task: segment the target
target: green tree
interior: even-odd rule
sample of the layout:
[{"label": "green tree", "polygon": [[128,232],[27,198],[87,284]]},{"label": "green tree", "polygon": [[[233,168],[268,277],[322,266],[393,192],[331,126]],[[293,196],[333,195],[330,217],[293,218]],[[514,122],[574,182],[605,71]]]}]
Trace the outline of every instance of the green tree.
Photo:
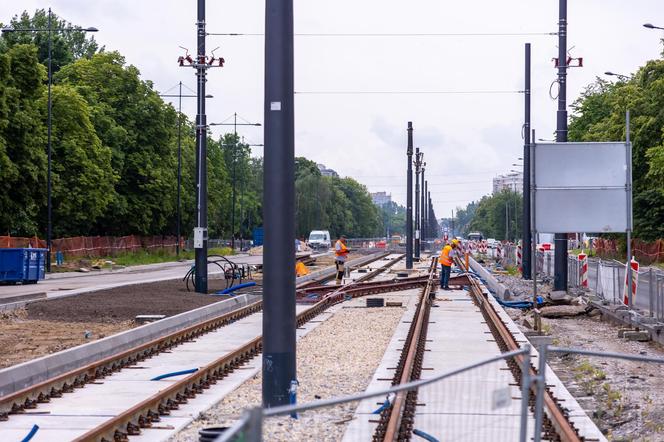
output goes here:
[{"label": "green tree", "polygon": [[[88,37],[84,31],[77,31],[59,32],[58,29],[69,29],[73,28],[80,29],[80,26],[75,26],[65,20],[59,18],[56,14],[52,13],[51,25],[52,33],[52,71],[56,72],[62,67],[80,58],[89,58],[100,50],[93,36]],[[48,59],[48,32],[6,32],[2,34],[3,46],[10,48],[19,44],[32,44],[36,46],[39,61],[46,66]],[[11,20],[8,27],[18,29],[48,29],[48,11],[43,9],[37,9],[32,17],[25,11],[19,16],[14,16]]]},{"label": "green tree", "polygon": [[46,90],[43,84],[45,77],[45,70],[38,60],[36,47],[32,45],[15,45],[0,56],[0,232],[16,235],[36,235],[42,233],[45,222],[42,211],[46,204],[46,133],[43,121],[45,117],[45,108],[40,108],[40,99]]},{"label": "green tree", "polygon": [[625,112],[630,109],[633,174],[633,200],[634,234],[644,240],[652,240],[664,237],[664,147],[664,115],[661,111],[664,107],[664,60],[650,60],[628,80],[611,83],[598,79],[593,84],[589,85],[579,99],[574,103],[569,132],[570,141],[617,141],[625,139]]}]

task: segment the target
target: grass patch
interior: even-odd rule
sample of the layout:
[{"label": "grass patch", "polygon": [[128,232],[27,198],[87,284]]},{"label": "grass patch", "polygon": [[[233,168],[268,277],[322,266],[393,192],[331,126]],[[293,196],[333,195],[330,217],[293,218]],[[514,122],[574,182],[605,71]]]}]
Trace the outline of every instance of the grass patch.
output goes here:
[{"label": "grass patch", "polygon": [[[105,268],[110,267],[104,262],[111,261],[116,265],[123,266],[131,266],[152,264],[194,259],[195,250],[181,250],[179,259],[174,252],[163,250],[150,251],[140,250],[142,251],[122,253],[112,257],[102,257],[82,258],[75,261],[68,262],[66,266],[62,267],[53,266],[54,272],[76,271],[82,267],[90,267],[95,265],[99,265]],[[233,250],[227,246],[222,248],[212,248],[208,250],[208,255],[233,255]]]}]

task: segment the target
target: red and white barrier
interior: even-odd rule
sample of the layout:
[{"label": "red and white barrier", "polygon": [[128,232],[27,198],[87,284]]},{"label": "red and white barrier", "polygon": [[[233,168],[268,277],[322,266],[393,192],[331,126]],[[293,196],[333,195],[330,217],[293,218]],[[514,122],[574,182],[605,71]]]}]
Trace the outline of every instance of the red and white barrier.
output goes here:
[{"label": "red and white barrier", "polygon": [[[639,263],[632,257],[631,261],[632,275],[631,287],[632,293],[632,300],[633,304],[635,303],[637,291],[638,283],[638,279]],[[625,266],[626,268],[624,282],[623,290],[624,296],[624,304],[629,306],[629,299],[628,284],[627,280],[628,276],[627,267],[627,263]]]},{"label": "red and white barrier", "polygon": [[502,245],[499,241],[496,246],[496,257],[497,261],[501,261],[502,257]]},{"label": "red and white barrier", "polygon": [[522,273],[522,248],[520,244],[516,246],[516,255],[517,267],[520,273],[521,271]]},{"label": "red and white barrier", "polygon": [[578,262],[579,260],[580,278],[581,286],[587,289],[588,285],[588,256],[582,252],[577,255]]}]

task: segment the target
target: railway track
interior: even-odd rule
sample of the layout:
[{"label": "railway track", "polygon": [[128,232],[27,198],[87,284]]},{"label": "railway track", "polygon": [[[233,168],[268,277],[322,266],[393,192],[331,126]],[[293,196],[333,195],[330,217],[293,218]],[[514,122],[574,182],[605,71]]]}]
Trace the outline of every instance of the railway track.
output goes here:
[{"label": "railway track", "polygon": [[[392,385],[402,384],[420,379],[426,341],[429,313],[431,305],[430,296],[435,289],[437,282],[434,277],[436,263],[432,260],[426,284],[420,295],[420,299],[403,348]],[[383,410],[373,435],[373,441],[407,441],[411,439],[417,402],[417,390],[400,392],[396,395],[390,406]],[[501,352],[509,352],[520,349],[519,344],[499,315],[492,303],[488,301],[479,283],[474,277],[466,276],[467,283],[472,301],[480,310]],[[577,429],[568,418],[564,410],[548,388],[546,388],[543,400],[545,412],[544,414],[542,439],[551,441],[578,442],[582,440]],[[507,361],[516,385],[521,385],[521,365],[524,358],[519,355]],[[532,411],[535,404],[536,390],[534,385],[529,392],[529,403]],[[462,269],[466,267],[457,256],[455,264]],[[537,369],[531,365],[530,370],[532,376],[537,376]]]},{"label": "railway track", "polygon": [[[190,342],[261,311],[263,305],[258,301],[243,308],[168,335],[113,356],[104,359],[0,398],[0,418],[6,420],[15,414],[34,413],[39,404],[54,401],[66,394],[89,384],[103,383],[104,378],[162,353],[174,352],[179,345]],[[199,368],[194,372],[168,385],[154,394],[76,438],[81,441],[126,441],[130,436],[140,434],[141,428],[148,428],[157,424],[162,416],[166,415],[228,375],[242,364],[260,353],[262,349],[262,340],[260,334],[231,351]],[[314,304],[301,310],[297,317],[297,326],[301,326],[331,306],[344,300],[346,296],[360,296],[377,292],[376,285],[366,282],[382,273],[401,259],[403,255],[390,259],[381,266],[361,275],[358,279],[344,286],[338,287],[334,286]],[[299,290],[307,285],[320,286],[321,279],[300,285]],[[384,254],[376,257],[372,262],[386,258]],[[417,284],[421,282],[412,281],[408,284]],[[352,288],[352,293],[343,293]]]}]

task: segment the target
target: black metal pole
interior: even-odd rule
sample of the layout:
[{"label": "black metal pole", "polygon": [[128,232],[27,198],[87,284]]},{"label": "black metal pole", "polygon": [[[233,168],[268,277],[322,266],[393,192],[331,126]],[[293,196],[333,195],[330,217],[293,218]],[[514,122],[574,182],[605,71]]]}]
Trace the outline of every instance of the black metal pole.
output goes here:
[{"label": "black metal pole", "polygon": [[530,145],[531,139],[530,135],[531,117],[531,43],[525,43],[525,74],[524,103],[525,114],[524,123],[523,173],[522,206],[522,276],[525,281],[531,279],[531,254],[530,203]]},{"label": "black metal pole", "polygon": [[177,240],[176,247],[176,257],[180,255],[181,226],[181,133],[182,115],[181,111],[182,93],[182,83],[180,80],[179,85],[178,116],[178,151],[177,174],[177,201],[176,218],[177,216],[176,225],[176,236]]},{"label": "black metal pole", "polygon": [[[559,38],[558,71],[559,93],[558,100],[556,142],[567,142],[567,119],[566,96],[567,56],[567,0],[559,0],[559,29],[558,34]],[[554,237],[555,246],[554,255],[554,290],[559,291],[566,291],[568,278],[567,263],[567,233],[556,233]]]},{"label": "black metal pole", "polygon": [[419,222],[420,228],[420,254],[424,248],[423,243],[425,239],[425,235],[424,233],[426,229],[425,226],[425,210],[426,212],[425,205],[425,168],[423,164],[421,172],[421,183],[420,206],[420,218]]},{"label": "black metal pole", "polygon": [[232,157],[232,204],[231,227],[231,247],[233,251],[235,248],[235,216],[236,194],[236,151],[238,147],[237,136],[237,113],[234,113],[234,143]]},{"label": "black metal pole", "polygon": [[423,239],[426,240],[430,237],[428,233],[429,231],[428,221],[429,217],[428,194],[428,182],[424,180],[423,176],[424,186],[423,197],[424,203],[424,207],[423,212],[424,210],[423,223]]},{"label": "black metal pole", "polygon": [[294,75],[293,0],[268,0],[266,4],[265,43],[265,94],[264,113],[265,129],[264,198],[263,202],[264,218],[264,286],[269,287],[269,294],[263,298],[263,372],[262,395],[264,408],[289,404],[289,388],[296,379],[296,331],[294,258],[295,254],[294,153]]},{"label": "black metal pole", "polygon": [[406,269],[412,269],[413,265],[413,234],[412,185],[412,167],[413,145],[413,129],[412,122],[408,122],[407,160],[407,199],[406,228]]},{"label": "black metal pole", "polygon": [[51,142],[52,134],[52,97],[51,93],[52,81],[52,15],[50,7],[48,13],[48,86],[47,109],[47,243],[46,266],[46,271],[51,273],[51,259],[52,237],[52,146]]},{"label": "black metal pole", "polygon": [[[197,188],[197,232],[194,233],[195,241],[195,290],[199,293],[207,293],[208,280],[207,275],[207,247],[208,243],[207,234],[207,123],[205,111],[205,94],[206,72],[207,68],[205,50],[205,0],[198,0],[197,41],[197,56],[196,60],[197,80],[197,113],[196,120],[197,144],[196,160],[197,174],[196,180]],[[200,241],[196,241],[197,236]]]},{"label": "black metal pole", "polygon": [[414,255],[414,259],[419,262],[420,256],[420,184],[421,156],[420,148],[416,148],[415,161],[415,222]]}]

